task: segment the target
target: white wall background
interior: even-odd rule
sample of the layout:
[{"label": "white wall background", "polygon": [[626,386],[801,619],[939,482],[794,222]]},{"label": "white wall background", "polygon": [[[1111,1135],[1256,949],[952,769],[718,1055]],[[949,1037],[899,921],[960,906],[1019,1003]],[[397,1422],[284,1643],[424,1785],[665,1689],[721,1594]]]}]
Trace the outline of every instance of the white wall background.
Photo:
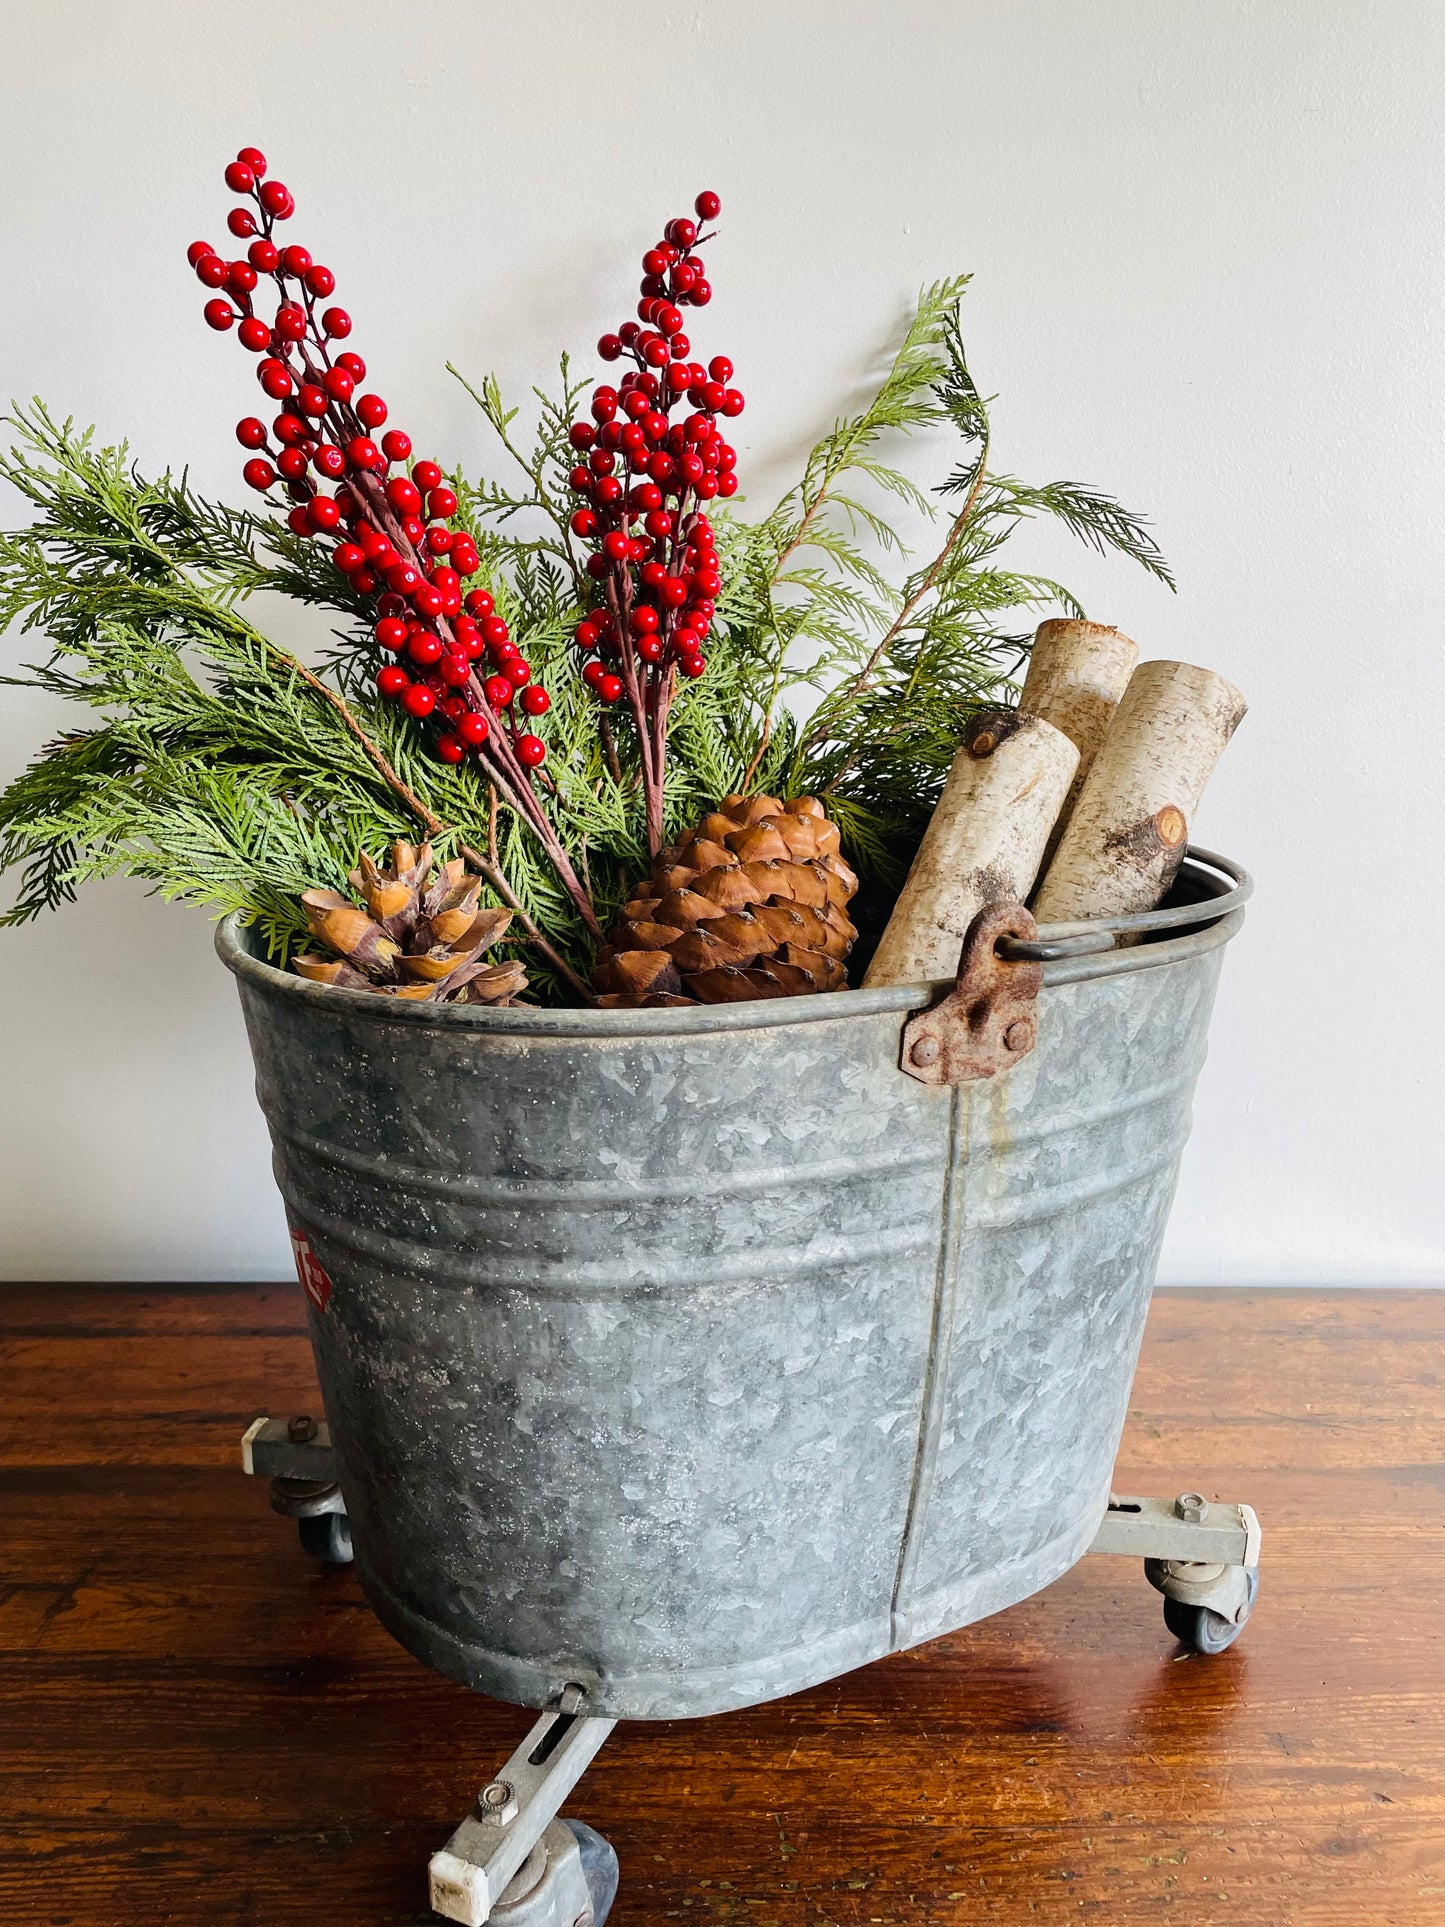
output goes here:
[{"label": "white wall background", "polygon": [[[1444,1283],[1441,814],[1445,236],[1445,10],[1431,0],[955,0],[608,4],[200,5],[49,1],[7,11],[0,97],[0,371],[5,385],[131,439],[142,464],[188,463],[203,489],[243,496],[231,426],[256,397],[236,349],[205,330],[183,250],[198,233],[224,242],[221,169],[240,143],[258,143],[299,198],[294,234],[333,266],[374,378],[419,442],[447,460],[480,460],[483,428],[442,367],[497,368],[516,390],[628,311],[640,248],[706,184],[723,195],[713,303],[693,338],[732,354],[750,399],[740,445],[746,487],[762,506],[816,430],[860,389],[920,282],[966,267],[971,358],[995,406],[997,461],[1026,477],[1088,479],[1152,515],[1181,594],[1048,535],[1029,551],[1154,653],[1216,665],[1253,700],[1197,829],[1256,871],[1258,901],[1229,960],[1163,1275],[1174,1281]],[[206,916],[114,884],[44,924],[0,933],[0,1276],[62,1279],[280,1276],[289,1265],[234,989],[212,957]],[[18,771],[59,711],[14,689],[0,693],[0,780]]]}]

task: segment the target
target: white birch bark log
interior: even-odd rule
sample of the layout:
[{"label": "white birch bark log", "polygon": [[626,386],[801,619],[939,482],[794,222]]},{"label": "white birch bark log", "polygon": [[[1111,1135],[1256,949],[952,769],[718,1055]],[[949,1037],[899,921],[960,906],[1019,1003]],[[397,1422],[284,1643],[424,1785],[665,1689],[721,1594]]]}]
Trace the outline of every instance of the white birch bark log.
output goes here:
[{"label": "white birch bark log", "polygon": [[1077,767],[1078,750],[1064,733],[1043,720],[1017,712],[991,712],[974,720],[957,754],[894,911],[864,980],[867,987],[951,978],[956,972],[964,935],[977,912],[991,902],[1025,900],[1035,880],[1048,839]]},{"label": "white birch bark log", "polygon": [[1169,661],[1148,661],[1135,669],[1047,868],[1033,908],[1039,922],[1054,923],[1126,915],[1156,907],[1168,889],[1183,857],[1193,819],[1211,773],[1247,707],[1242,694],[1222,676],[1198,666]]},{"label": "white birch bark log", "polygon": [[1019,706],[1021,711],[1041,718],[1068,735],[1080,752],[1079,765],[1054,835],[1057,842],[1138,661],[1138,645],[1117,628],[1078,619],[1056,619],[1043,622],[1037,630]]}]

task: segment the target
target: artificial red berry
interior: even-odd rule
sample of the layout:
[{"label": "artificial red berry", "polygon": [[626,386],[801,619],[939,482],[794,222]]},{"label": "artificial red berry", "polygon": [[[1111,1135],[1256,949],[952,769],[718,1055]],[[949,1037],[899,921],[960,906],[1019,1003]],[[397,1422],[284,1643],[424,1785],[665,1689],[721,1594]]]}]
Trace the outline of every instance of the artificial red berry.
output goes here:
[{"label": "artificial red berry", "polygon": [[572,424],[568,431],[568,439],[572,447],[580,452],[590,448],[596,440],[596,432],[591,424],[579,421]]},{"label": "artificial red berry", "polygon": [[706,661],[700,655],[683,657],[678,665],[684,675],[693,679],[700,677],[704,672],[706,667]]},{"label": "artificial red berry", "polygon": [[394,699],[410,686],[410,680],[405,670],[396,664],[388,664],[379,671],[377,677],[377,686],[382,694]]},{"label": "artificial red berry", "polygon": [[306,474],[309,465],[306,453],[300,447],[287,447],[277,457],[276,466],[280,474],[288,480],[298,480]]},{"label": "artificial red berry", "polygon": [[636,608],[630,613],[629,624],[632,633],[639,636],[655,632],[659,626],[659,618],[657,610],[649,606],[644,605]]},{"label": "artificial red berry", "polygon": [[305,274],[304,278],[307,289],[315,298],[325,298],[333,292],[335,287],[335,277],[330,269],[320,264],[314,264]]},{"label": "artificial red berry", "polygon": [[337,527],[341,519],[341,510],[334,498],[319,494],[311,503],[309,512],[312,526],[320,532],[328,532]]},{"label": "artificial red berry", "polygon": [[236,429],[237,438],[242,446],[251,449],[258,449],[265,446],[267,439],[267,433],[264,423],[257,418],[249,417],[238,422]]},{"label": "artificial red berry", "polygon": [[437,756],[446,763],[455,765],[463,761],[465,756],[465,748],[459,737],[449,732],[439,737],[435,746]]},{"label": "artificial red berry", "polygon": [[302,538],[309,538],[312,533],[308,508],[303,504],[298,503],[287,515],[287,523],[293,533]]},{"label": "artificial red berry", "polygon": [[233,261],[228,265],[226,284],[233,292],[240,294],[248,294],[256,288],[258,281],[257,272],[247,260]]},{"label": "artificial red berry", "polygon": [[459,720],[457,726],[458,732],[466,744],[475,748],[485,742],[490,733],[490,725],[486,717],[478,711],[470,711]]},{"label": "artificial red berry", "polygon": [[482,619],[480,626],[480,632],[487,645],[495,650],[509,641],[510,635],[507,623],[500,617],[493,615]]},{"label": "artificial red berry", "polygon": [[253,241],[247,251],[247,257],[250,264],[260,274],[269,274],[275,271],[279,256],[275,244],[265,237],[260,237]]},{"label": "artificial red berry", "polygon": [[613,704],[621,697],[624,687],[621,679],[614,674],[601,675],[595,686],[597,694],[604,703]]},{"label": "artificial red berry", "polygon": [[725,384],[731,380],[734,370],[733,363],[725,356],[719,355],[713,357],[708,365],[708,374],[713,381]]},{"label": "artificial red berry", "polygon": [[451,531],[443,527],[434,526],[425,530],[425,544],[430,553],[438,556],[445,555],[451,549],[454,538]]},{"label": "artificial red berry", "polygon": [[288,219],[294,211],[294,200],[288,189],[280,181],[271,180],[263,183],[259,189],[258,197],[264,209],[276,219],[281,220]]},{"label": "artificial red berry", "polygon": [[399,560],[386,567],[385,572],[388,586],[399,595],[410,596],[420,585],[421,579],[417,571],[408,563]]},{"label": "artificial red berry", "polygon": [[346,461],[343,452],[332,444],[324,444],[315,451],[313,458],[314,466],[319,473],[331,479],[337,479],[345,473]]},{"label": "artificial red berry", "polygon": [[356,403],[356,412],[363,425],[370,429],[377,429],[385,422],[388,412],[386,403],[379,395],[369,393],[361,396]]},{"label": "artificial red berry", "polygon": [[736,474],[730,471],[719,474],[717,478],[717,494],[723,498],[731,497],[736,491],[738,484]]},{"label": "artificial red berry", "polygon": [[591,406],[593,417],[599,424],[612,421],[616,416],[618,404],[617,390],[602,385],[594,393]]},{"label": "artificial red berry", "polygon": [[347,351],[336,356],[336,365],[346,370],[352,377],[354,382],[358,384],[364,380],[367,372],[366,364],[360,355]]},{"label": "artificial red berry", "polygon": [[248,316],[242,320],[237,331],[239,341],[249,352],[260,353],[270,346],[271,334],[265,323],[255,316]]},{"label": "artificial red berry", "polygon": [[254,458],[243,465],[243,478],[251,488],[261,491],[269,489],[277,479],[277,472],[270,462],[262,458]]},{"label": "artificial red berry", "polygon": [[646,663],[653,664],[660,662],[663,652],[663,641],[658,635],[645,635],[636,644],[638,656]]},{"label": "artificial red berry", "polygon": [[646,515],[644,527],[648,535],[660,540],[665,539],[671,534],[673,526],[673,517],[667,511],[659,510]]},{"label": "artificial red berry", "polygon": [[607,361],[614,361],[618,359],[622,351],[622,345],[618,336],[611,333],[606,333],[600,337],[597,346],[597,351],[600,357]]},{"label": "artificial red berry", "polygon": [[214,289],[224,286],[227,280],[229,271],[227,263],[218,255],[212,254],[200,260],[196,265],[196,273],[203,286]]},{"label": "artificial red berry", "polygon": [[444,596],[433,586],[422,582],[413,593],[412,599],[419,612],[426,616],[434,618],[443,612]]},{"label": "artificial red berry", "polygon": [[629,539],[619,531],[612,531],[604,538],[603,549],[605,555],[608,559],[619,562],[627,559],[630,549]]},{"label": "artificial red berry", "polygon": [[486,590],[476,590],[466,596],[464,606],[468,615],[476,620],[494,613],[495,604],[493,598]]},{"label": "artificial red berry", "polygon": [[711,301],[712,291],[709,283],[704,279],[696,282],[690,293],[690,299],[693,305],[704,306]]},{"label": "artificial red berry", "polygon": [[419,629],[410,633],[406,651],[412,660],[423,666],[429,666],[438,662],[444,653],[444,646],[439,635],[424,629]]},{"label": "artificial red berry", "polygon": [[224,174],[225,185],[234,193],[250,193],[256,185],[256,177],[252,168],[239,159],[227,165]]},{"label": "artificial red berry", "polygon": [[525,768],[534,769],[540,766],[546,757],[546,748],[541,739],[532,734],[524,734],[518,740],[515,746],[517,758]]},{"label": "artificial red berry", "polygon": [[296,277],[304,277],[312,265],[312,258],[308,250],[298,245],[292,244],[284,248],[281,253],[281,262],[287,274]]},{"label": "artificial red berry", "polygon": [[397,514],[415,514],[422,505],[421,495],[417,487],[405,477],[394,477],[386,485],[386,498]]},{"label": "artificial red berry", "polygon": [[345,574],[353,575],[363,567],[366,559],[364,552],[355,542],[346,542],[339,545],[334,552],[334,560],[339,570]]},{"label": "artificial red berry", "polygon": [[550,698],[547,692],[539,686],[531,686],[522,691],[520,699],[521,706],[525,713],[532,716],[544,715],[550,707]]},{"label": "artificial red berry", "polygon": [[256,219],[247,208],[234,208],[227,214],[227,227],[231,234],[237,238],[245,239],[255,235],[258,230]]},{"label": "artificial red berry", "polygon": [[352,331],[352,322],[348,312],[339,307],[329,307],[322,313],[321,320],[323,329],[328,338],[345,339]]},{"label": "artificial red berry", "polygon": [[187,262],[195,269],[202,260],[214,255],[216,251],[209,242],[198,240],[190,244],[187,251]]},{"label": "artificial red berry", "polygon": [[492,675],[485,680],[484,689],[487,701],[494,710],[500,710],[512,702],[515,691],[510,679],[502,675]]},{"label": "artificial red berry", "polygon": [[401,430],[390,430],[382,439],[382,448],[389,462],[402,462],[408,458],[412,450],[411,438]]},{"label": "artificial red berry", "polygon": [[478,572],[480,565],[480,559],[474,546],[463,545],[459,540],[454,544],[450,559],[460,576],[470,576]]},{"label": "artificial red berry", "polygon": [[436,463],[428,460],[423,460],[414,464],[412,472],[412,480],[418,491],[429,491],[439,486],[444,478],[441,470]]},{"label": "artificial red berry", "polygon": [[585,664],[582,673],[584,682],[595,691],[599,683],[608,674],[603,663],[594,658]]},{"label": "artificial red berry", "polygon": [[434,692],[424,684],[412,683],[402,695],[402,706],[412,716],[419,719],[429,715],[435,706],[436,700]]},{"label": "artificial red berry", "polygon": [[469,681],[471,672],[470,662],[463,652],[444,653],[438,665],[438,672],[445,683],[454,688],[465,685]]},{"label": "artificial red berry", "polygon": [[364,471],[370,471],[382,465],[383,459],[374,441],[367,437],[356,437],[347,442],[345,453],[353,468]]},{"label": "artificial red berry", "polygon": [[279,340],[289,342],[299,342],[305,338],[308,326],[305,311],[299,305],[287,303],[279,307],[273,327]]},{"label": "artificial red berry", "polygon": [[378,642],[383,648],[395,651],[404,646],[408,633],[406,623],[398,617],[388,616],[377,622],[375,633]]},{"label": "artificial red berry", "polygon": [[728,388],[725,393],[721,406],[721,411],[725,417],[736,417],[744,411],[745,399],[742,393],[735,388]]},{"label": "artificial red berry", "polygon": [[[291,445],[307,439],[310,433],[308,426],[297,414],[282,411],[275,419],[273,426],[277,439],[285,445]],[[262,364],[263,369],[270,364]]]},{"label": "artificial red berry", "polygon": [[583,507],[575,511],[570,520],[570,526],[574,534],[583,539],[591,537],[597,530],[598,520],[592,509]]},{"label": "artificial red berry", "polygon": [[456,495],[450,487],[433,487],[428,493],[427,502],[428,513],[435,519],[444,520],[456,514],[458,505]]},{"label": "artificial red berry", "polygon": [[206,303],[203,312],[207,325],[218,331],[228,330],[238,317],[229,302],[223,299],[217,299]]},{"label": "artificial red berry", "polygon": [[720,212],[721,204],[719,196],[713,191],[703,191],[695,199],[695,211],[701,220],[708,221],[716,219]]},{"label": "artificial red berry", "polygon": [[273,400],[286,400],[292,395],[295,384],[292,374],[279,359],[269,359],[258,365],[258,378],[265,393]]},{"label": "artificial red berry", "polygon": [[520,688],[529,682],[531,673],[530,665],[519,657],[509,657],[505,663],[504,673],[515,688]]},{"label": "artificial red berry", "polygon": [[298,408],[302,414],[315,418],[320,418],[325,414],[328,398],[324,389],[318,384],[302,381],[298,389]]}]

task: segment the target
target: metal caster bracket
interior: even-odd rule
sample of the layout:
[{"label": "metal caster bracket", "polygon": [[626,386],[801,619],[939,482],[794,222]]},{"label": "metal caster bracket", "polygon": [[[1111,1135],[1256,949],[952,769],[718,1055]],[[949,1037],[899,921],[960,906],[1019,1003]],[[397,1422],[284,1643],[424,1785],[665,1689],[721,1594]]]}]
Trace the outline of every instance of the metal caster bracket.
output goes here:
[{"label": "metal caster bracket", "polygon": [[1256,1513],[1247,1505],[1210,1503],[1197,1493],[1184,1493],[1173,1501],[1113,1497],[1090,1551],[1143,1557],[1147,1582],[1165,1596],[1165,1622],[1176,1636],[1200,1652],[1217,1653],[1231,1643],[1251,1613],[1258,1591],[1258,1571],[1262,1533]]},{"label": "metal caster bracket", "polygon": [[584,1695],[580,1686],[569,1686],[541,1716],[495,1779],[482,1788],[473,1811],[429,1863],[430,1898],[433,1911],[465,1927],[479,1927],[493,1917],[528,1927],[569,1927],[598,1918],[596,1884],[585,1880],[586,1838],[580,1843],[567,1823],[556,1823],[557,1812],[617,1722],[583,1714]]}]

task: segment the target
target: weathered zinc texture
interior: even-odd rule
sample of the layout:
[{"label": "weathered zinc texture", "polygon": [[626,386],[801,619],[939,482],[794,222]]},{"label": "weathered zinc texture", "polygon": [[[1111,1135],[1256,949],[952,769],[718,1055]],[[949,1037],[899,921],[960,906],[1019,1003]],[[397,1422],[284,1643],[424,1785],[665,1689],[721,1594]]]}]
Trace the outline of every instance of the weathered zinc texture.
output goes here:
[{"label": "weathered zinc texture", "polygon": [[927,1089],[898,1071],[899,1030],[925,993],[892,989],[687,1011],[557,1012],[419,1007],[324,988],[265,968],[227,925],[221,954],[238,975],[286,1209],[333,1284],[310,1329],[364,1587],[383,1622],[424,1661],[493,1695],[535,1706],[578,1681],[595,1713],[657,1718],[709,1713],[786,1693],[1003,1607],[1059,1576],[1087,1547],[1102,1515],[1222,953],[1238,915],[1190,935],[1102,958],[1046,966],[1037,1050],[1003,1079],[954,1091]]}]

